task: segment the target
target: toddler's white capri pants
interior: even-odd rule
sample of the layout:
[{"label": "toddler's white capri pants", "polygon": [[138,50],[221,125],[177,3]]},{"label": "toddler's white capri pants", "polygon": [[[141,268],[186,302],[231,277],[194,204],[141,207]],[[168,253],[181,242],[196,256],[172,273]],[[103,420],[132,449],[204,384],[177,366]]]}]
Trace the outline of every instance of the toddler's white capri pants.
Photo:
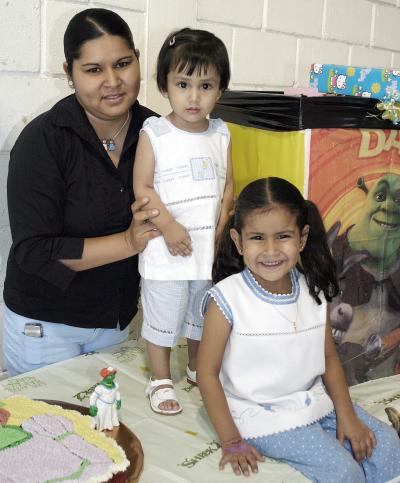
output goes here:
[{"label": "toddler's white capri pants", "polygon": [[155,345],[166,347],[174,347],[178,342],[180,337],[196,340],[201,340],[203,321],[200,311],[201,300],[212,285],[211,280],[193,280],[165,281],[142,279],[141,284],[141,300],[143,311],[142,337]]}]

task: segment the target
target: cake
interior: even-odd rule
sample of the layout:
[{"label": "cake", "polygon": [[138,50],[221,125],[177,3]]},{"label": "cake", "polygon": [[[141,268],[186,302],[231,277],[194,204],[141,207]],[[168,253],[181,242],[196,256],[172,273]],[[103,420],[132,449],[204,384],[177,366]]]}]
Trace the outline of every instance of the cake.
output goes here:
[{"label": "cake", "polygon": [[18,395],[0,401],[0,481],[9,483],[20,482],[29,483],[66,481],[80,483],[101,483],[113,480],[117,474],[122,472],[130,465],[124,451],[113,439],[94,429],[94,420],[89,416],[84,416],[73,410],[67,410],[55,405],[51,405],[41,401],[35,401],[23,396]]}]

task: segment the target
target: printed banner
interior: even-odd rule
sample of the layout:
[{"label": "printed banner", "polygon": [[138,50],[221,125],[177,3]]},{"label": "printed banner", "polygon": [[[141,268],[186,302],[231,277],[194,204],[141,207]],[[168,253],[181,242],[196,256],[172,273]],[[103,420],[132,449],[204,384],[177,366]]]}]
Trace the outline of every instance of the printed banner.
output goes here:
[{"label": "printed banner", "polygon": [[338,352],[344,367],[348,384],[352,385],[369,380],[400,373],[400,152],[400,132],[393,130],[346,129],[314,129],[311,135],[309,178],[309,198],[317,204],[323,216],[329,240],[338,268],[340,283],[340,294],[330,306],[330,316]]}]

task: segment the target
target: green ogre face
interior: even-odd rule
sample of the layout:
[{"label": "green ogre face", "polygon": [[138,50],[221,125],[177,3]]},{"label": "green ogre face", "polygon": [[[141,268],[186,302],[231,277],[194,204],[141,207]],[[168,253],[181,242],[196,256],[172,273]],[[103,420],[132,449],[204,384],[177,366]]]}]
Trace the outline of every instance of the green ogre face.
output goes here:
[{"label": "green ogre face", "polygon": [[350,232],[349,240],[352,248],[358,250],[367,250],[375,261],[380,266],[375,266],[376,269],[387,269],[394,262],[400,247],[400,176],[395,174],[386,174],[379,179],[373,186],[368,193],[364,207],[359,219],[355,226]]}]

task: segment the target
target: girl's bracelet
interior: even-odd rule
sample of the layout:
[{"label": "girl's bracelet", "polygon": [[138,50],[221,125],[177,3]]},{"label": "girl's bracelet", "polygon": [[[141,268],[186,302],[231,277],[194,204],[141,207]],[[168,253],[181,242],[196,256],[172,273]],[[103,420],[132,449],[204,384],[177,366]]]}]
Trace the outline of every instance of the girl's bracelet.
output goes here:
[{"label": "girl's bracelet", "polygon": [[221,443],[222,448],[224,448],[241,443],[243,442],[242,437],[241,439],[240,435],[229,440],[222,442]]},{"label": "girl's bracelet", "polygon": [[247,451],[248,447],[248,445],[244,442],[240,442],[242,443],[237,443],[223,448],[223,449],[226,453],[233,454],[241,454]]},{"label": "girl's bracelet", "polygon": [[248,445],[247,444],[243,439],[239,437],[240,438],[234,438],[224,443],[222,443],[222,448],[224,452],[231,454],[240,454],[244,452],[248,449]]}]

